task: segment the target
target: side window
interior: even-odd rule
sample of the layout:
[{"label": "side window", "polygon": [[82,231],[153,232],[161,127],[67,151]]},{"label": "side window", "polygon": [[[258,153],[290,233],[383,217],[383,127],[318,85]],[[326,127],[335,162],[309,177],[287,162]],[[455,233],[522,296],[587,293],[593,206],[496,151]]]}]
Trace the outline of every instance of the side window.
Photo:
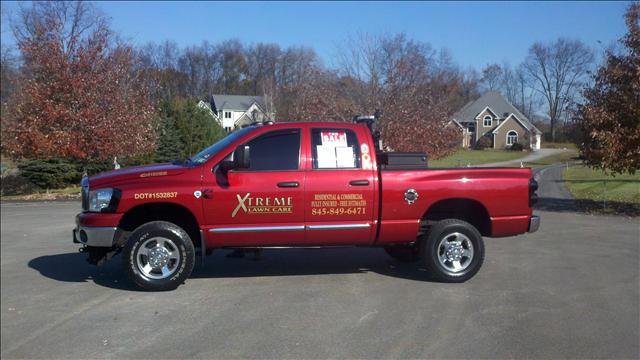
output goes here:
[{"label": "side window", "polygon": [[331,128],[325,129],[312,129],[312,140],[313,169],[356,169],[361,167],[360,160],[360,150],[357,138],[354,132],[346,129]]},{"label": "side window", "polygon": [[283,130],[270,132],[262,135],[252,140],[248,144],[250,147],[250,166],[249,171],[271,171],[294,170],[298,169],[300,149],[300,129],[292,129],[290,130]]}]

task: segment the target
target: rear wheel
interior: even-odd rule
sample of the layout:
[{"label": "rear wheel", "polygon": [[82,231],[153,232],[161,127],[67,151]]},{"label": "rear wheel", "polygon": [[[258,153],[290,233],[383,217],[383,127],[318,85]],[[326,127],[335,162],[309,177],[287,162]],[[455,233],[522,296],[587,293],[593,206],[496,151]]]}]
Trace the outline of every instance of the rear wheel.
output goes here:
[{"label": "rear wheel", "polygon": [[144,224],[133,232],[124,249],[124,260],[123,264],[130,279],[139,287],[145,290],[156,291],[172,290],[184,282],[190,275],[194,267],[195,253],[193,244],[188,234],[180,227],[172,223],[161,221],[155,221]]},{"label": "rear wheel", "polygon": [[384,247],[385,252],[390,256],[395,259],[401,262],[416,262],[419,258],[419,250],[418,246],[414,245],[390,245]]},{"label": "rear wheel", "polygon": [[421,251],[426,267],[438,280],[446,282],[464,282],[472,277],[479,271],[484,259],[484,243],[481,234],[474,226],[464,221],[456,219],[446,219],[439,222],[432,226],[421,245]]}]

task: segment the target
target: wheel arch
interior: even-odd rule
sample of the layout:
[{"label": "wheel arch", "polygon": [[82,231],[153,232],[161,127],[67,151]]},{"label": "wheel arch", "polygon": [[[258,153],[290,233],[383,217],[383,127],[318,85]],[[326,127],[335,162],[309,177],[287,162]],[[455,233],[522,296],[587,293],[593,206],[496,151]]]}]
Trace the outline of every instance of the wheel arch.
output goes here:
[{"label": "wheel arch", "polygon": [[433,222],[448,219],[457,219],[465,221],[472,225],[484,236],[490,236],[492,228],[491,225],[491,219],[485,206],[480,202],[476,200],[467,198],[450,198],[440,200],[431,205],[426,211],[422,219],[422,224],[426,226]]},{"label": "wheel arch", "polygon": [[146,223],[153,221],[164,221],[172,223],[184,229],[192,240],[194,247],[201,248],[200,227],[197,218],[189,209],[181,205],[175,203],[161,202],[155,202],[153,203],[147,203],[136,206],[128,210],[121,219],[118,227],[127,232],[132,232],[138,227]]}]

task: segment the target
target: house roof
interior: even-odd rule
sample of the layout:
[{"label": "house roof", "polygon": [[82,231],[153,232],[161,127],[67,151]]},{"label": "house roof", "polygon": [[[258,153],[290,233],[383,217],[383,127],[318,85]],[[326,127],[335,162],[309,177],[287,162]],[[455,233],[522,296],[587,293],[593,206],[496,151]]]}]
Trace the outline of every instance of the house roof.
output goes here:
[{"label": "house roof", "polygon": [[213,94],[210,100],[212,109],[216,109],[213,111],[226,110],[246,111],[256,102],[260,108],[264,109],[264,104],[262,96],[238,95],[233,95]]},{"label": "house roof", "polygon": [[497,133],[498,129],[508,122],[509,118],[512,118],[522,126],[530,130],[524,122],[519,119],[516,115],[512,113],[503,121],[496,127],[494,129],[492,132],[493,134]]},{"label": "house roof", "polygon": [[484,93],[481,97],[474,101],[468,103],[453,115],[453,119],[462,122],[474,121],[476,117],[488,107],[495,114],[502,119],[506,119],[510,114],[514,114],[525,126],[528,129],[540,132],[529,120],[524,114],[523,114],[504,97],[498,92],[490,91]]},{"label": "house roof", "polygon": [[457,121],[458,120],[452,119],[447,125],[447,126],[451,124],[455,124],[457,126],[462,129],[464,129],[466,128]]}]

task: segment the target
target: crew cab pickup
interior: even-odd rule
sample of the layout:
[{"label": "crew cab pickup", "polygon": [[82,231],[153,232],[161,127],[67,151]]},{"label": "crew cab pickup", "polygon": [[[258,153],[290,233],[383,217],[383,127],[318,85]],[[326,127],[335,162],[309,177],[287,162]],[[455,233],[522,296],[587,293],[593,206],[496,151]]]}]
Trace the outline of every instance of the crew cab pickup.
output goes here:
[{"label": "crew cab pickup", "polygon": [[381,152],[367,124],[311,122],[250,126],[236,131],[187,160],[110,171],[82,180],[82,211],[76,218],[73,241],[82,245],[81,251],[86,252],[90,263],[101,264],[122,251],[124,270],[136,285],[145,290],[168,290],[176,288],[190,276],[196,260],[201,260],[214,249],[281,247],[355,246],[380,247],[398,261],[421,262],[438,281],[463,282],[475,275],[481,267],[485,254],[483,237],[503,237],[537,231],[540,218],[531,214],[537,187],[529,168],[474,168],[430,169],[425,164],[426,154],[398,154]]}]

